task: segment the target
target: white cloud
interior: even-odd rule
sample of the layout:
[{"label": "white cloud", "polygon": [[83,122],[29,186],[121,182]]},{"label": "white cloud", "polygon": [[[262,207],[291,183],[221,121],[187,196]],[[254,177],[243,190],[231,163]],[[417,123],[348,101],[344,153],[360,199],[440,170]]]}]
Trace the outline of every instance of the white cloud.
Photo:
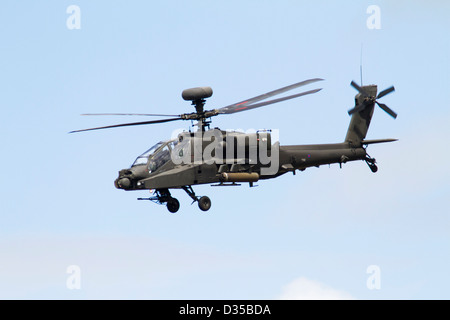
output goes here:
[{"label": "white cloud", "polygon": [[279,299],[284,300],[344,300],[355,299],[350,294],[344,291],[334,289],[328,286],[316,281],[308,279],[304,277],[300,277],[283,287],[282,293],[279,297]]}]

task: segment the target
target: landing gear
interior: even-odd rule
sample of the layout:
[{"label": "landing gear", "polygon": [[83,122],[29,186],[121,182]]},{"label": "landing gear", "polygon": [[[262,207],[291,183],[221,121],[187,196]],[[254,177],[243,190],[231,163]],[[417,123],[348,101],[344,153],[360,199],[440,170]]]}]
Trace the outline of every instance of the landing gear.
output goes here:
[{"label": "landing gear", "polygon": [[172,197],[169,190],[167,189],[157,189],[154,193],[155,196],[148,198],[138,198],[138,200],[148,200],[162,205],[163,204],[165,203],[167,208],[169,212],[174,213],[176,213],[179,209],[180,205],[179,201],[175,198]]},{"label": "landing gear", "polygon": [[203,211],[207,211],[209,210],[211,206],[211,202],[210,198],[206,196],[202,196],[199,200],[198,198],[198,204],[199,208]]},{"label": "landing gear", "polygon": [[[180,206],[179,201],[175,198],[171,196],[169,189],[158,189],[154,191],[154,196],[149,198],[138,198],[138,200],[148,200],[162,205],[165,204],[169,212],[175,213],[179,210]],[[211,206],[211,201],[209,197],[205,196],[200,197],[196,196],[191,186],[183,186],[182,189],[193,199],[193,203],[198,201],[198,207],[203,211],[208,211]]]},{"label": "landing gear", "polygon": [[191,186],[185,186],[181,188],[193,199],[193,202],[196,202],[197,200],[199,208],[203,211],[207,211],[209,210],[211,206],[211,202],[210,198],[206,196],[198,197],[195,194]]},{"label": "landing gear", "polygon": [[376,163],[376,162],[375,158],[371,158],[371,157],[367,155],[365,159],[366,162],[372,172],[375,173],[378,171],[378,168],[375,163]]},{"label": "landing gear", "polygon": [[178,211],[180,206],[180,205],[179,201],[175,198],[172,198],[168,200],[166,205],[169,212],[174,213]]}]

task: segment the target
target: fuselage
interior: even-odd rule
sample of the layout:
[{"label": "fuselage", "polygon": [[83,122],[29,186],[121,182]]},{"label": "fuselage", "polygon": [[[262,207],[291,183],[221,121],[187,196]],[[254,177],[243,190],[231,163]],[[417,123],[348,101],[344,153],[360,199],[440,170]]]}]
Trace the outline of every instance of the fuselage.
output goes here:
[{"label": "fuselage", "polygon": [[302,171],[306,168],[335,163],[341,164],[350,161],[366,159],[366,150],[361,147],[353,147],[348,142],[331,144],[299,145],[280,146],[278,142],[272,143],[270,132],[243,133],[222,131],[216,128],[205,134],[197,136],[192,133],[184,133],[179,135],[177,139],[160,142],[138,157],[130,168],[121,170],[114,184],[117,188],[126,190],[163,189],[178,188],[200,184],[223,184],[241,182],[247,182],[252,183],[258,180],[275,178],[288,172]]}]

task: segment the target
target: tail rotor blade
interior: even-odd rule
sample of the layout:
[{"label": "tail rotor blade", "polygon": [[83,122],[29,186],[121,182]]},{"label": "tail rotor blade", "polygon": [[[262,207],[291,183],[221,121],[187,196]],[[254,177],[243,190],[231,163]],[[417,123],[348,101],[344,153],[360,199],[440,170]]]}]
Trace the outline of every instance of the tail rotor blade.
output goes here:
[{"label": "tail rotor blade", "polygon": [[386,105],[381,103],[376,102],[378,106],[390,115],[395,119],[396,119],[397,115],[397,113],[396,113]]},{"label": "tail rotor blade", "polygon": [[375,100],[383,97],[392,92],[395,91],[394,85],[382,91],[378,94],[376,98],[374,97],[376,96],[371,96],[361,87],[356,83],[353,81],[351,81],[351,86],[355,88],[361,95],[365,96],[364,101],[358,105],[348,111],[348,114],[351,115],[362,110],[369,105],[373,105],[374,102],[382,109],[391,116],[395,119],[397,117],[397,113],[396,113],[386,105],[379,102]]},{"label": "tail rotor blade", "polygon": [[367,97],[369,97],[369,96],[366,91],[365,91],[357,84],[353,81],[351,82],[351,86],[352,86],[363,95]]},{"label": "tail rotor blade", "polygon": [[395,91],[395,90],[394,86],[392,86],[384,90],[379,93],[376,99],[378,99],[394,91]]},{"label": "tail rotor blade", "polygon": [[353,108],[348,111],[348,114],[351,115],[354,113],[358,112],[365,108],[366,106],[366,104],[362,103]]}]

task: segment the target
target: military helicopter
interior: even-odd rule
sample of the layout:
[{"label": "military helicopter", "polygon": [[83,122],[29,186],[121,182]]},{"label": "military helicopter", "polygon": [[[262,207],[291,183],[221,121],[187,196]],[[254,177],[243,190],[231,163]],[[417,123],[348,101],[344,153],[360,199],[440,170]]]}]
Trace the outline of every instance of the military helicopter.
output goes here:
[{"label": "military helicopter", "polygon": [[198,87],[184,90],[181,97],[186,101],[190,101],[195,108],[195,112],[177,115],[113,113],[91,114],[84,115],[130,115],[170,117],[164,119],[127,123],[72,131],[69,133],[120,127],[153,124],[182,120],[198,121],[195,125],[199,128],[194,132],[182,132],[174,139],[159,142],[135,159],[130,168],[120,170],[118,177],[114,182],[116,188],[128,191],[135,190],[149,190],[154,194],[148,198],[138,198],[138,200],[149,200],[158,204],[166,205],[169,212],[176,213],[180,207],[179,201],[171,195],[170,189],[183,189],[202,211],[209,211],[212,202],[208,196],[197,196],[193,190],[193,185],[208,184],[215,186],[233,186],[248,182],[250,187],[259,180],[275,178],[289,172],[303,171],[307,168],[336,163],[341,166],[350,161],[362,160],[366,162],[372,172],[377,172],[376,160],[368,155],[366,149],[368,145],[396,141],[396,139],[383,139],[369,140],[365,139],[376,104],[395,119],[398,115],[386,105],[377,101],[396,89],[392,86],[377,94],[377,85],[360,86],[352,80],[351,84],[358,92],[355,97],[355,106],[347,111],[351,118],[345,139],[343,143],[281,146],[278,141],[272,143],[272,130],[263,130],[249,133],[225,131],[218,128],[210,129],[211,117],[225,115],[246,111],[318,92],[321,88],[306,91],[280,98],[264,101],[277,95],[324,79],[316,78],[296,83],[276,90],[217,109],[204,110],[206,99],[212,96],[213,92],[210,87]]}]

